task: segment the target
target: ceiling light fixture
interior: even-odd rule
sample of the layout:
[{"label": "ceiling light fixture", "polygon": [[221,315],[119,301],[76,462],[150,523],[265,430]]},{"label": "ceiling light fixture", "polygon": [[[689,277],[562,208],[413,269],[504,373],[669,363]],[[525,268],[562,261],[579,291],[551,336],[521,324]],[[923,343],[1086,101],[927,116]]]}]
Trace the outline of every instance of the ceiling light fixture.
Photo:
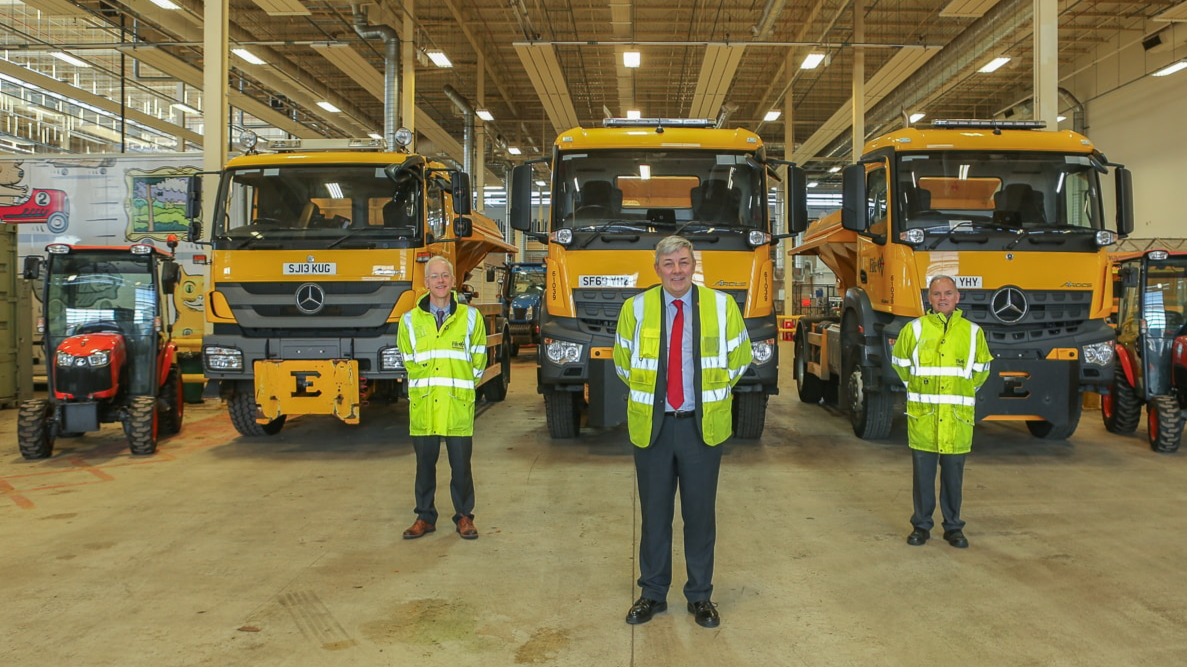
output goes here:
[{"label": "ceiling light fixture", "polygon": [[1187,61],[1180,61],[1153,73],[1153,76],[1158,77],[1166,76],[1187,68]]},{"label": "ceiling light fixture", "polygon": [[927,115],[923,113],[918,112],[910,115],[909,118],[909,122],[913,124],[923,119]]},{"label": "ceiling light fixture", "polygon": [[50,55],[58,59],[75,66],[85,68],[90,67],[90,64],[81,60],[76,57],[64,52],[57,51],[55,52],[50,52]]},{"label": "ceiling light fixture", "polygon": [[801,69],[811,70],[817,68],[825,59],[826,55],[822,53],[809,53],[802,62]]},{"label": "ceiling light fixture", "polygon": [[489,122],[494,120],[494,118],[490,111],[485,108],[478,108],[475,113],[481,120]]},{"label": "ceiling light fixture", "polygon": [[833,166],[829,168],[828,173],[837,173],[841,171],[841,167],[839,166]]},{"label": "ceiling light fixture", "polygon": [[378,140],[382,140],[383,138],[380,134],[372,132],[368,134],[368,137],[372,139]]},{"label": "ceiling light fixture", "polygon": [[195,108],[183,103],[174,103],[170,105],[172,108],[185,113],[192,114],[196,115],[201,114],[201,111]]},{"label": "ceiling light fixture", "polygon": [[627,110],[627,119],[641,119],[641,111],[637,110]]},{"label": "ceiling light fixture", "polygon": [[507,152],[511,155],[521,155],[522,153],[521,149],[515,146],[509,146]]},{"label": "ceiling light fixture", "polygon": [[315,104],[321,108],[328,112],[333,113],[339,113],[342,111],[332,104],[326,101],[320,101]]},{"label": "ceiling light fixture", "polygon": [[1058,115],[1057,118],[1057,122],[1063,122],[1065,119],[1066,121],[1066,116],[1062,115]]},{"label": "ceiling light fixture", "polygon": [[819,183],[816,181],[811,181],[806,184],[806,187],[811,188],[813,188],[818,187]]},{"label": "ceiling light fixture", "polygon": [[623,63],[626,68],[636,68],[640,67],[641,61],[641,53],[637,51],[623,51]]},{"label": "ceiling light fixture", "polygon": [[255,65],[262,65],[266,64],[265,61],[244,48],[236,48],[231,50],[233,53],[249,63]]},{"label": "ceiling light fixture", "polygon": [[443,68],[450,68],[454,66],[446,54],[441,49],[431,49],[425,51],[425,55],[438,67]]},{"label": "ceiling light fixture", "polygon": [[781,115],[781,111],[777,110],[770,110],[765,114],[763,118],[763,122],[772,122],[778,119]]},{"label": "ceiling light fixture", "polygon": [[170,0],[150,0],[153,4],[161,8],[168,10],[177,10],[181,8],[176,4]]},{"label": "ceiling light fixture", "polygon": [[991,73],[999,69],[1012,59],[1009,57],[996,57],[977,71],[983,73]]}]

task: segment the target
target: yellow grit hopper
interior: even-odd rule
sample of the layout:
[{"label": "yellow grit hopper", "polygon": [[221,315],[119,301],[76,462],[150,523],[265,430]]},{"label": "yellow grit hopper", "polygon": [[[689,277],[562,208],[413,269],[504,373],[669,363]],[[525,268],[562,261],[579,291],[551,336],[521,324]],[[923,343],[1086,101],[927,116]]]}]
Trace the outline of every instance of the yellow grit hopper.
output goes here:
[{"label": "yellow grit hopper", "polygon": [[[206,376],[215,382],[239,433],[255,437],[277,433],[289,415],[314,414],[333,415],[348,423],[359,423],[361,408],[368,399],[396,400],[406,394],[403,361],[395,344],[399,320],[425,292],[424,265],[431,256],[442,255],[453,263],[459,283],[491,253],[514,252],[492,219],[471,213],[468,175],[417,154],[385,151],[381,140],[350,140],[338,143],[287,140],[271,143],[272,152],[250,154],[230,160],[222,176],[211,226],[212,270],[205,306],[210,332],[202,339]],[[509,366],[502,351],[505,325],[497,310],[478,306],[487,318],[492,365],[482,379],[488,398],[505,395]]]},{"label": "yellow grit hopper", "polygon": [[[626,299],[660,282],[654,270],[654,247],[663,238],[676,233],[692,241],[699,271],[693,282],[726,292],[737,302],[747,324],[755,360],[734,390],[734,435],[743,438],[759,438],[764,428],[767,397],[777,392],[777,328],[771,248],[787,235],[773,232],[768,201],[769,187],[777,183],[774,167],[788,163],[767,158],[760,137],[744,129],[717,129],[711,119],[607,119],[601,128],[575,128],[561,134],[555,143],[546,223],[535,225],[532,216],[543,209],[531,163],[517,168],[513,175],[509,217],[514,228],[547,245],[546,280],[539,325],[541,341],[537,356],[538,391],[544,396],[549,432],[555,438],[575,438],[582,425],[611,428],[625,420],[625,387],[613,372],[612,349],[619,312]],[[806,217],[803,171],[790,164],[786,180],[792,217]]]},{"label": "yellow grit hopper", "polygon": [[[990,380],[977,394],[977,419],[1023,421],[1036,438],[1067,439],[1077,428],[1084,391],[1107,392],[1112,380],[1113,331],[1105,321],[1113,308],[1108,249],[1133,230],[1130,171],[1109,161],[1086,137],[1070,131],[1046,132],[1038,122],[938,121],[928,129],[905,129],[868,142],[860,162],[844,170],[843,208],[811,225],[790,255],[816,255],[833,270],[844,298],[840,316],[801,321],[794,374],[801,400],[836,402],[848,412],[856,435],[875,440],[889,435],[897,393],[904,389],[889,363],[891,349],[903,325],[927,312],[927,289],[934,276],[952,276],[960,290],[962,315],[983,328],[995,359]],[[1106,217],[1102,194],[1103,176],[1113,171],[1116,210]]]}]

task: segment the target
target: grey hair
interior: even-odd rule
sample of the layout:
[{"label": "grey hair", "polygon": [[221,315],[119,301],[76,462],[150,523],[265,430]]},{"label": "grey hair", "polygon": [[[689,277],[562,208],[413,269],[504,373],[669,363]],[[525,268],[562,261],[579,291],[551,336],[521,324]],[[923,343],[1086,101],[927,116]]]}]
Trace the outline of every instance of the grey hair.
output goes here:
[{"label": "grey hair", "polygon": [[680,250],[686,248],[692,253],[693,251],[693,244],[686,238],[675,235],[663,238],[657,245],[655,251],[655,263],[658,267],[661,258],[679,251]]},{"label": "grey hair", "polygon": [[952,276],[941,274],[932,277],[928,285],[929,291],[932,284],[938,280],[945,279],[951,282],[954,288],[959,289],[957,282]]},{"label": "grey hair", "polygon": [[445,263],[449,270],[450,276],[456,276],[453,264],[444,256],[438,255],[434,255],[428,259],[425,265],[425,273],[428,274],[429,266],[434,263]]}]

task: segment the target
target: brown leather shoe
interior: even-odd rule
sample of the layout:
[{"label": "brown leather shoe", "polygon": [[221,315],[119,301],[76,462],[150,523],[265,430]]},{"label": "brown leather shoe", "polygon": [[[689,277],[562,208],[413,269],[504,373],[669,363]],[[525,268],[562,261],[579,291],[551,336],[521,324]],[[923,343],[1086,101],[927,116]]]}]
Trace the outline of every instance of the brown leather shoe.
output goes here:
[{"label": "brown leather shoe", "polygon": [[471,517],[461,516],[457,523],[457,531],[462,538],[467,539],[477,539],[479,535]]},{"label": "brown leather shoe", "polygon": [[417,519],[412,526],[403,532],[403,539],[414,539],[435,531],[435,526],[421,519]]}]

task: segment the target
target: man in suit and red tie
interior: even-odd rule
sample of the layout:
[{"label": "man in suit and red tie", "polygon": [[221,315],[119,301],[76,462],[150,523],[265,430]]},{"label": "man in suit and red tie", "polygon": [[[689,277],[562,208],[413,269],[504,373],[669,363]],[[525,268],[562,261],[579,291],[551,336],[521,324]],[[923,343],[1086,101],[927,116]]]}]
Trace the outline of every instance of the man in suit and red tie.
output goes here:
[{"label": "man in suit and red tie", "polygon": [[613,355],[616,371],[628,388],[628,426],[634,452],[642,518],[642,533],[639,558],[641,595],[626,615],[627,624],[642,624],[667,608],[666,598],[672,577],[672,525],[677,488],[681,498],[687,580],[684,590],[688,609],[700,626],[711,628],[720,625],[720,615],[711,599],[716,531],[715,502],[722,451],[719,445],[732,435],[732,389],[752,360],[752,350],[741,312],[733,299],[721,292],[692,283],[697,266],[691,241],[674,235],[660,240],[655,252],[655,270],[662,283],[628,299],[621,310]]}]

